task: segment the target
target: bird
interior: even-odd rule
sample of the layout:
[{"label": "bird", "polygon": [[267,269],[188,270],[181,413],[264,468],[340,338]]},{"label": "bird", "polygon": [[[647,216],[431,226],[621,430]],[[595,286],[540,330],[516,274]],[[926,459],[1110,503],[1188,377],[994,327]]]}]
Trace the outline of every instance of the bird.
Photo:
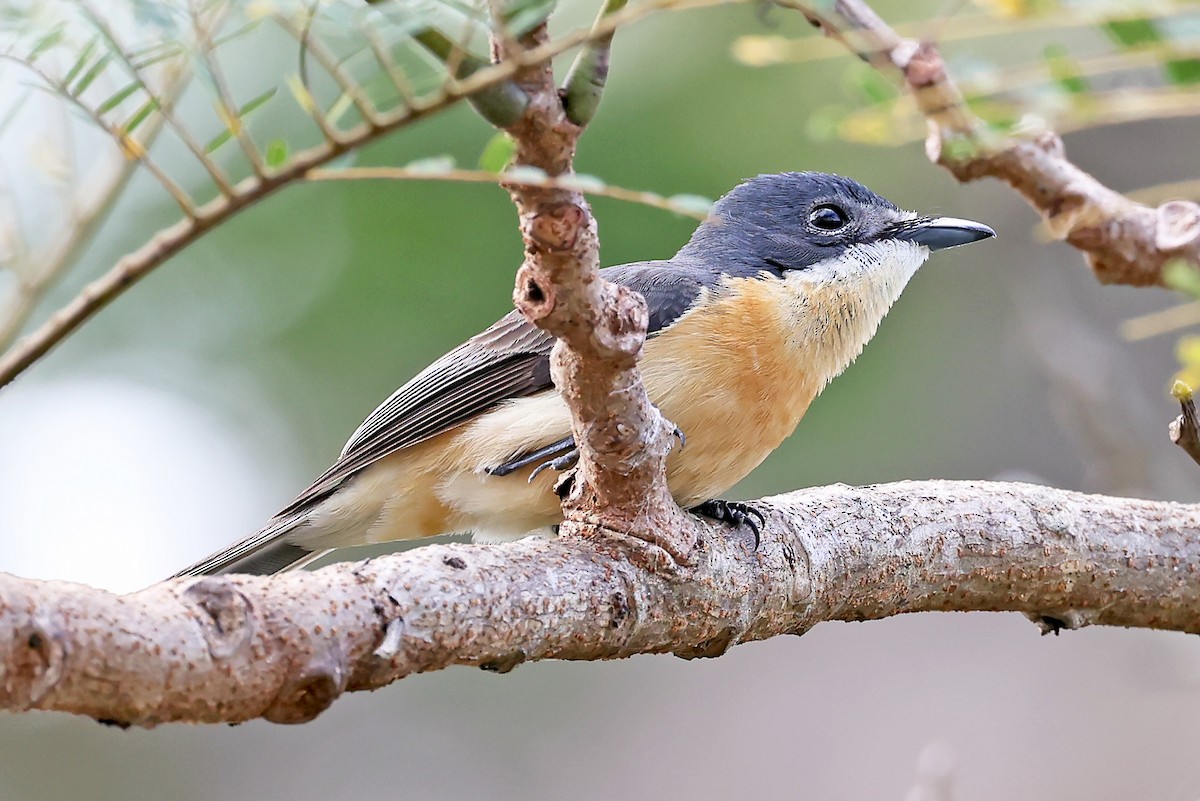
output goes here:
[{"label": "bird", "polygon": [[[756,522],[754,508],[719,497],[752,471],[794,431],[813,399],[859,355],[894,302],[930,253],[990,238],[996,233],[981,222],[907,212],[851,178],[820,172],[785,172],[749,178],[719,199],[688,241],[672,258],[606,267],[601,276],[643,294],[649,310],[648,332],[639,366],[648,396],[682,436],[686,446],[672,449],[666,464],[668,487],[679,506],[728,523]],[[554,471],[569,466],[576,457],[568,409],[551,382],[550,355],[554,339],[513,310],[490,327],[442,356],[396,390],[355,430],[334,464],[257,532],[178,573],[179,577],[237,572],[267,574],[303,565],[329,549],[471,531],[476,541],[493,542],[553,531],[562,518]]]}]

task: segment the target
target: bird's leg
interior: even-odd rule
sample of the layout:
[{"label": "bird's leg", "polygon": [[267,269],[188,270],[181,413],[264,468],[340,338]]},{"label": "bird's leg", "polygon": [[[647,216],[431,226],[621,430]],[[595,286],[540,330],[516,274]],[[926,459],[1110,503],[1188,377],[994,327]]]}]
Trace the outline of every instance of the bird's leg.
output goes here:
[{"label": "bird's leg", "polygon": [[574,447],[562,455],[542,463],[535,468],[529,476],[528,481],[531,482],[543,471],[548,468],[552,468],[557,472],[561,472],[575,466],[579,459],[579,449]]},{"label": "bird's leg", "polygon": [[519,456],[501,465],[485,468],[487,474],[495,476],[506,476],[513,472],[536,462],[546,457],[568,451],[567,455],[574,452],[578,457],[578,452],[574,448],[574,442],[573,437],[569,436],[537,450]]},{"label": "bird's leg", "polygon": [[718,499],[710,499],[690,509],[692,513],[704,516],[723,523],[727,523],[738,527],[745,525],[753,532],[756,551],[760,543],[760,531],[765,522],[765,516],[757,509],[747,503]]},{"label": "bird's leg", "polygon": [[[577,465],[580,456],[578,448],[573,447],[568,451],[553,459],[544,462],[534,469],[527,480],[531,482],[543,471],[549,468],[559,472],[569,469]],[[673,431],[673,435],[679,440],[681,449],[686,446],[686,436],[681,429],[676,426]],[[554,491],[561,497],[565,496],[569,490],[570,484],[561,480],[559,484],[565,484],[565,488],[560,492],[557,484]],[[542,449],[536,455],[545,455],[546,449]],[[523,463],[528,465],[527,456]],[[561,446],[562,442],[554,444]],[[573,443],[573,439],[569,440]]]}]

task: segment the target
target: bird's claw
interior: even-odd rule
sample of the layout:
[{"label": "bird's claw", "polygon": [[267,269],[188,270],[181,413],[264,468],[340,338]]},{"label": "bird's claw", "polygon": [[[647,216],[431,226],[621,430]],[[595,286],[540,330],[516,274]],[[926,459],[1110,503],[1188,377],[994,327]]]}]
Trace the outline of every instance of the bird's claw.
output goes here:
[{"label": "bird's claw", "polygon": [[678,426],[674,426],[672,434],[680,442],[680,450],[682,450],[686,447],[687,439],[685,434]]},{"label": "bird's claw", "polygon": [[712,499],[694,507],[690,511],[717,521],[730,524],[736,527],[747,526],[753,533],[755,550],[759,548],[761,528],[765,525],[766,519],[762,512],[747,503],[717,499]]},{"label": "bird's claw", "polygon": [[532,483],[537,476],[546,469],[551,468],[558,472],[571,468],[579,461],[579,449],[573,448],[564,454],[553,459],[545,461],[536,467],[531,473],[528,479],[528,483]]}]

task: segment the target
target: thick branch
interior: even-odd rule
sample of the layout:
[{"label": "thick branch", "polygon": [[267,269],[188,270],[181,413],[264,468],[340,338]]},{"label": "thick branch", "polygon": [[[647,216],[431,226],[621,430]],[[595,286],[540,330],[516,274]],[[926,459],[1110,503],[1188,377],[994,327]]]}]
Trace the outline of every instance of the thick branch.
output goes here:
[{"label": "thick branch", "polygon": [[[604,280],[599,274],[599,244],[596,222],[582,193],[572,188],[511,183],[507,186],[519,213],[526,258],[517,274],[513,301],[526,318],[558,339],[552,358],[553,381],[571,410],[573,435],[579,452],[579,466],[558,486],[563,499],[564,529],[573,533],[596,533],[602,530],[646,538],[661,546],[676,560],[687,560],[696,535],[695,524],[677,507],[666,485],[665,462],[673,441],[673,427],[650,402],[635,365],[647,335],[648,312],[644,299],[637,293]],[[524,68],[514,79],[531,101],[520,118],[506,129],[516,143],[515,165],[537,167],[553,179],[571,174],[576,145],[587,117],[570,118],[547,60]],[[503,63],[522,51],[543,46],[548,36],[544,23],[516,42],[500,34],[492,36],[493,57]],[[603,83],[593,83],[589,102],[594,111]],[[602,15],[594,30],[613,17]]]},{"label": "thick branch", "polygon": [[760,502],[769,513],[760,548],[722,526],[705,530],[692,565],[645,568],[640,540],[614,538],[529,540],[507,545],[436,545],[362,563],[265,578],[240,576],[173,580],[124,597],[62,582],[37,582],[0,575],[0,709],[58,709],[125,724],[148,725],[169,721],[308,720],[344,691],[376,688],[411,674],[463,663],[503,672],[528,659],[612,659],[643,652],[715,657],[736,643],[804,632],[821,621],[876,619],[912,611],[1019,610],[1053,630],[1099,624],[1200,632],[1200,507],[1096,496],[1016,483],[906,482],[865,488],[838,485],[801,491]]},{"label": "thick branch", "polygon": [[929,124],[927,156],[964,182],[987,176],[1006,181],[1040,212],[1052,233],[1083,252],[1100,282],[1136,285],[1161,285],[1164,265],[1179,259],[1200,265],[1200,204],[1175,199],[1153,208],[1136,202],[1108,188],[1068,160],[1060,136],[1048,130],[1026,138],[1002,138],[989,131],[986,124],[971,112],[933,43],[904,39],[861,0],[793,3],[814,23],[881,71],[899,72]]}]

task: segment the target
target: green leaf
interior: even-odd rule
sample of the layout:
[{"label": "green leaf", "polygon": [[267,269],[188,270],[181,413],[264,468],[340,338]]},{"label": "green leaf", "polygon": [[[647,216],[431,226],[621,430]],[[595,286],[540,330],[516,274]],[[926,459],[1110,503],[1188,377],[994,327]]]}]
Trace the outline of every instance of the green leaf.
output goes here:
[{"label": "green leaf", "polygon": [[130,134],[148,118],[150,114],[157,110],[159,106],[157,98],[151,97],[133,114],[123,127],[126,134]]},{"label": "green leaf", "polygon": [[509,163],[516,151],[516,144],[514,140],[502,131],[492,137],[484,147],[479,158],[478,164],[480,168],[491,172],[501,172]]},{"label": "green leaf", "polygon": [[135,69],[142,70],[159,63],[182,55],[184,51],[182,46],[177,43],[171,42],[162,44],[153,48],[147,48],[135,55],[131,55],[130,60]]},{"label": "green leaf", "polygon": [[97,108],[97,113],[104,114],[114,109],[137,91],[143,87],[140,81],[135,81],[117,92],[102,103]]},{"label": "green leaf", "polygon": [[556,5],[555,0],[514,0],[505,10],[504,16],[505,22],[511,34],[518,37],[523,35],[547,20]]},{"label": "green leaf", "polygon": [[1053,44],[1046,47],[1045,54],[1050,75],[1057,85],[1070,94],[1081,94],[1087,92],[1089,88],[1088,82],[1082,76],[1075,60],[1070,57],[1065,47],[1058,44]]},{"label": "green leaf", "polygon": [[247,102],[238,111],[238,116],[243,118],[265,105],[270,100],[274,97],[277,92],[277,88],[271,88]]},{"label": "green leaf", "polygon": [[31,49],[27,57],[28,63],[32,65],[40,55],[63,40],[64,33],[62,28],[57,28],[38,39]]},{"label": "green leaf", "polygon": [[277,92],[277,88],[272,88],[252,99],[236,110],[234,118],[226,121],[226,126],[224,130],[206,144],[204,153],[212,153],[230,140],[247,116],[267,103]]},{"label": "green leaf", "polygon": [[1181,260],[1177,260],[1167,263],[1162,270],[1163,282],[1167,287],[1184,293],[1194,298],[1200,299],[1200,270],[1188,262]]},{"label": "green leaf", "polygon": [[70,91],[76,96],[80,96],[103,72],[113,57],[113,53],[105,53],[79,78],[75,85]]},{"label": "green leaf", "polygon": [[1200,83],[1200,58],[1169,59],[1164,65],[1164,70],[1169,81],[1177,85],[1191,85]]},{"label": "green leaf", "polygon": [[86,45],[75,62],[63,78],[63,85],[68,86],[73,82],[75,78],[85,67],[95,49],[99,37],[93,37]]},{"label": "green leaf", "polygon": [[273,168],[277,168],[286,163],[289,157],[289,147],[286,141],[282,139],[273,139],[267,143],[265,155],[265,160],[268,167]]},{"label": "green leaf", "polygon": [[865,65],[859,65],[850,73],[849,78],[851,88],[862,96],[869,104],[880,104],[890,101],[898,95],[898,91],[888,79],[878,71]]},{"label": "green leaf", "polygon": [[1142,18],[1132,19],[1115,19],[1104,22],[1101,27],[1116,43],[1123,47],[1128,48],[1160,42],[1162,38],[1161,34],[1154,20]]},{"label": "green leaf", "polygon": [[204,154],[211,154],[217,150],[229,141],[233,135],[232,131],[226,128],[206,143],[204,150]]}]

